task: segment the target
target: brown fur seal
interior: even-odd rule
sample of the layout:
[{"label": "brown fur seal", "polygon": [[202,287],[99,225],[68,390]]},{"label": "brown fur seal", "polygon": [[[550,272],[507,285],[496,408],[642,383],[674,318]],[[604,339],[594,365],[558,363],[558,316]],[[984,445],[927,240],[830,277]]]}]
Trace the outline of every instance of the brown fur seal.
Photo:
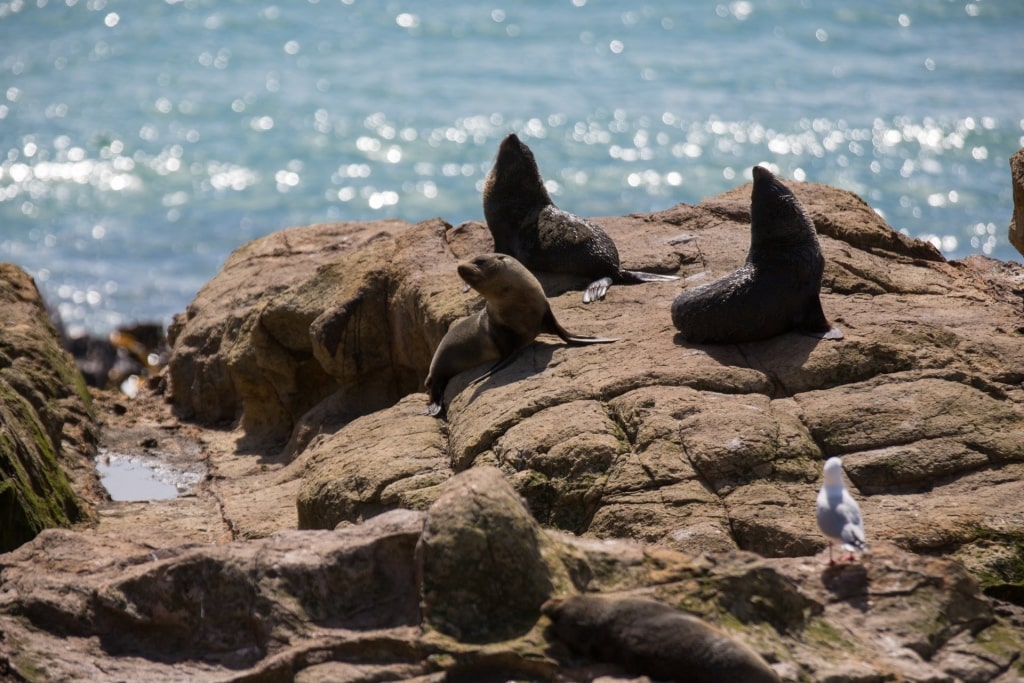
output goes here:
[{"label": "brown fur seal", "polygon": [[653,600],[640,598],[617,599],[590,595],[578,595],[565,598],[554,598],[543,604],[540,610],[552,620],[555,632],[573,651],[596,660],[614,662],[631,673],[647,675],[656,679],[690,683],[778,683],[781,679],[756,652],[724,632],[693,616]]},{"label": "brown fur seal", "polygon": [[487,305],[477,313],[457,321],[450,327],[434,353],[425,383],[430,395],[429,415],[439,415],[444,409],[444,390],[449,380],[461,372],[487,361],[499,361],[479,379],[488,376],[511,361],[515,353],[528,345],[542,332],[556,335],[571,344],[608,343],[617,339],[576,336],[564,329],[556,320],[541,286],[535,276],[513,257],[503,254],[490,253],[479,256],[458,266],[458,272],[461,278],[484,297]]},{"label": "brown fur seal", "polygon": [[766,339],[794,329],[826,339],[842,339],[842,332],[828,323],[820,304],[820,290],[824,260],[813,223],[796,196],[768,170],[760,166],[753,168],[753,186],[751,198],[751,243],[746,261],[740,269],[711,283],[679,294],[672,304],[672,319],[684,340],[699,343],[739,343]]},{"label": "brown fur seal", "polygon": [[515,134],[509,134],[501,143],[496,161],[485,182],[483,194],[483,210],[488,227],[493,237],[496,251],[514,256],[531,270],[585,276],[593,280],[584,292],[583,301],[588,302],[603,298],[609,286],[614,282],[628,284],[679,279],[675,277],[622,269],[615,243],[603,230],[593,223],[556,207],[549,196],[532,152]]}]

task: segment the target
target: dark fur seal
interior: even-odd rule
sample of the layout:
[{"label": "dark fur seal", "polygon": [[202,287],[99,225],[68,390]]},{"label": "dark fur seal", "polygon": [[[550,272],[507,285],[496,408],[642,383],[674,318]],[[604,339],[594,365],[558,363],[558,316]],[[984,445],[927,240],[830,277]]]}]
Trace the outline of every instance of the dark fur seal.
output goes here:
[{"label": "dark fur seal", "polygon": [[631,673],[647,675],[656,679],[689,683],[778,683],[781,679],[760,656],[746,645],[698,618],[653,600],[640,598],[617,599],[590,595],[578,595],[565,598],[552,598],[540,608],[553,622],[555,632],[573,651],[596,660],[616,663]]},{"label": "dark fur seal", "polygon": [[672,319],[684,340],[699,343],[739,343],[766,339],[794,329],[826,339],[840,339],[844,336],[839,329],[831,327],[823,312],[819,297],[824,261],[813,223],[795,195],[766,168],[754,167],[751,202],[751,243],[745,264],[738,270],[711,283],[679,294],[672,304]]},{"label": "dark fur seal", "polygon": [[615,244],[603,230],[593,223],[556,207],[549,196],[532,152],[515,134],[509,134],[501,143],[496,161],[485,182],[483,194],[483,208],[486,221],[493,238],[496,252],[512,255],[531,270],[585,276],[593,280],[584,292],[583,301],[590,302],[603,298],[611,283],[635,284],[643,282],[677,280],[677,277],[622,269]]},{"label": "dark fur seal", "polygon": [[492,253],[479,256],[458,266],[459,276],[486,299],[486,305],[477,314],[456,321],[448,330],[434,353],[425,384],[430,395],[429,415],[439,415],[444,409],[444,391],[449,379],[463,371],[490,360],[499,361],[479,379],[488,376],[511,361],[515,353],[528,345],[542,332],[556,335],[571,344],[608,343],[617,339],[578,336],[567,331],[556,320],[541,286],[535,276],[513,257],[503,254]]}]

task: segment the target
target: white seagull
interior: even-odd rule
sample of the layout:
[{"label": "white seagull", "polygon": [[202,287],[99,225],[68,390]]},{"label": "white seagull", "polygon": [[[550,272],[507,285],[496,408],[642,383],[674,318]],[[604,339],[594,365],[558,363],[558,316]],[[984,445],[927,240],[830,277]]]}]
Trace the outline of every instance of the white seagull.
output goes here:
[{"label": "white seagull", "polygon": [[851,553],[845,560],[852,560],[854,551],[867,551],[863,521],[858,504],[844,486],[842,471],[842,460],[838,456],[827,459],[823,469],[824,482],[817,496],[817,522],[820,529],[829,541],[830,564],[835,564],[832,554],[833,541]]}]

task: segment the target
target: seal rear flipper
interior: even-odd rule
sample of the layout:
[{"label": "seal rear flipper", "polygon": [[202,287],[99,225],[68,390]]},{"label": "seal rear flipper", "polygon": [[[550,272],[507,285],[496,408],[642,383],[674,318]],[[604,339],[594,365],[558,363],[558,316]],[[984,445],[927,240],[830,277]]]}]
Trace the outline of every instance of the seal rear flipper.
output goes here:
[{"label": "seal rear flipper", "polygon": [[575,335],[564,328],[558,323],[549,306],[542,320],[540,332],[558,336],[564,341],[571,344],[580,344],[609,343],[618,341],[618,338],[588,337]]},{"label": "seal rear flipper", "polygon": [[489,368],[486,372],[472,380],[469,384],[474,384],[490,377],[495,373],[511,364],[515,358],[516,353],[512,353],[499,361]]},{"label": "seal rear flipper", "polygon": [[583,302],[588,303],[602,299],[613,282],[608,276],[594,281],[589,284],[583,294]]},{"label": "seal rear flipper", "polygon": [[803,334],[826,340],[839,340],[844,338],[843,332],[838,328],[831,325],[826,319],[818,296],[815,296],[807,301],[802,320],[798,326],[799,331]]},{"label": "seal rear flipper", "polygon": [[619,273],[619,282],[625,284],[635,284],[651,282],[674,281],[680,279],[679,276],[672,275],[668,275],[638,271],[621,270]]},{"label": "seal rear flipper", "polygon": [[836,341],[844,339],[844,333],[837,327],[834,326],[825,331],[802,331],[802,334],[818,338],[824,340],[829,340]]}]

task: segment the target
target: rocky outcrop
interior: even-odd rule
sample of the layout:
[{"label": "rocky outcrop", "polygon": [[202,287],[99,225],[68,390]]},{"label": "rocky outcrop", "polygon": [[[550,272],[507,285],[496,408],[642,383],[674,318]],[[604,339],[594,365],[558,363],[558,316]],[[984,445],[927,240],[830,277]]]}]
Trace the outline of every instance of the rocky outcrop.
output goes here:
[{"label": "rocky outcrop", "polygon": [[[840,454],[865,511],[870,539],[892,541],[907,550],[961,557],[992,592],[1018,592],[1024,569],[1024,502],[1024,323],[1020,311],[1024,269],[984,258],[948,263],[929,245],[895,233],[863,202],[849,193],[813,184],[793,184],[819,230],[827,260],[822,305],[847,338],[834,343],[794,334],[745,345],[687,345],[676,339],[667,310],[680,284],[658,283],[616,288],[603,303],[585,306],[565,278],[542,277],[561,323],[579,333],[620,337],[622,341],[598,348],[573,348],[543,338],[524,351],[513,364],[480,384],[469,371],[450,382],[448,422],[433,421],[422,414],[426,397],[418,393],[386,401],[379,385],[417,389],[427,370],[429,350],[450,320],[473,309],[478,299],[461,294],[455,262],[489,247],[485,227],[471,222],[452,229],[439,221],[392,227],[388,237],[378,235],[372,257],[357,249],[344,256],[345,268],[312,270],[297,290],[318,290],[341,271],[363,284],[347,284],[358,296],[318,303],[345,330],[339,310],[375,303],[381,334],[374,337],[363,321],[330,353],[332,373],[370,357],[395,356],[397,329],[404,333],[406,381],[351,381],[301,419],[281,419],[274,430],[293,435],[287,457],[297,459],[299,526],[328,529],[398,508],[424,509],[438,498],[441,483],[455,473],[486,463],[501,468],[543,525],[600,538],[626,537],[687,551],[743,549],[774,557],[807,555],[825,546],[811,517],[823,459]],[[617,241],[627,267],[662,272],[676,267],[690,287],[731,271],[742,262],[748,245],[749,185],[693,206],[680,205],[662,213],[597,220]],[[384,275],[365,276],[357,264],[380,258]],[[270,303],[252,307],[250,316],[267,315]],[[309,334],[311,348],[321,348],[317,329]],[[301,361],[290,364],[296,382]],[[279,383],[276,371],[261,381]],[[229,302],[210,310],[233,310]]]},{"label": "rocky outcrop", "polygon": [[0,551],[10,550],[31,539],[43,529],[88,520],[94,513],[96,478],[90,459],[94,453],[96,435],[90,395],[72,359],[62,348],[34,282],[24,271],[11,264],[0,264]]},{"label": "rocky outcrop", "polygon": [[[492,377],[474,383],[483,366],[449,382],[447,421],[428,418],[422,384],[433,349],[451,322],[481,305],[476,295],[462,293],[455,263],[492,248],[486,228],[475,221],[454,227],[441,220],[328,225],[286,230],[240,248],[171,329],[173,351],[163,388],[173,410],[147,391],[128,404],[97,393],[105,443],[169,456],[207,475],[186,497],[157,503],[102,504],[95,533],[48,532],[0,559],[0,674],[23,678],[161,680],[617,680],[632,675],[597,656],[575,656],[540,614],[546,598],[582,593],[651,599],[701,617],[757,651],[785,681],[1020,681],[1024,556],[1024,267],[977,257],[949,264],[930,246],[895,233],[858,197],[829,187],[792,184],[817,225],[827,262],[822,297],[825,313],[847,336],[836,343],[793,334],[744,345],[705,346],[682,343],[672,326],[668,308],[678,291],[735,270],[748,251],[749,185],[690,207],[596,221],[617,241],[625,268],[682,274],[684,281],[613,287],[605,301],[584,306],[572,278],[541,276],[559,322],[578,334],[619,337],[615,344],[579,348],[543,336]],[[830,567],[812,515],[824,459],[842,454],[850,489],[861,503],[873,552],[861,563]]]},{"label": "rocky outcrop", "polygon": [[584,592],[618,597],[643,596],[700,617],[760,654],[783,679],[846,682],[869,680],[1014,682],[1023,676],[1024,612],[1011,606],[995,609],[960,565],[947,560],[917,556],[883,543],[865,563],[829,567],[824,553],[812,558],[763,559],[751,553],[689,554],[622,541],[596,541],[541,529],[498,469],[477,466],[447,482],[428,512],[395,510],[338,531],[284,531],[264,539],[211,546],[159,548],[109,536],[50,530],[1,560],[0,670],[21,680],[366,681],[536,680],[617,681],[642,673],[658,654],[646,654],[640,670],[628,673],[611,663],[615,653],[574,656],[553,628],[539,609],[546,597]]},{"label": "rocky outcrop", "polygon": [[1024,254],[1024,148],[1010,158],[1011,181],[1014,209],[1011,218],[1008,233],[1008,238],[1011,244],[1017,249],[1019,253]]},{"label": "rocky outcrop", "polygon": [[[433,350],[451,321],[467,313],[469,305],[445,292],[454,253],[458,253],[458,236],[449,239],[449,226],[439,219],[420,224],[414,232],[402,221],[314,226],[285,230],[243,246],[231,255],[218,277],[208,283],[170,329],[169,395],[181,416],[208,424],[238,421],[255,441],[286,440],[300,423],[317,432],[325,421],[350,419],[389,406],[403,396],[420,390]],[[319,406],[320,410],[303,424],[303,415]]]}]

